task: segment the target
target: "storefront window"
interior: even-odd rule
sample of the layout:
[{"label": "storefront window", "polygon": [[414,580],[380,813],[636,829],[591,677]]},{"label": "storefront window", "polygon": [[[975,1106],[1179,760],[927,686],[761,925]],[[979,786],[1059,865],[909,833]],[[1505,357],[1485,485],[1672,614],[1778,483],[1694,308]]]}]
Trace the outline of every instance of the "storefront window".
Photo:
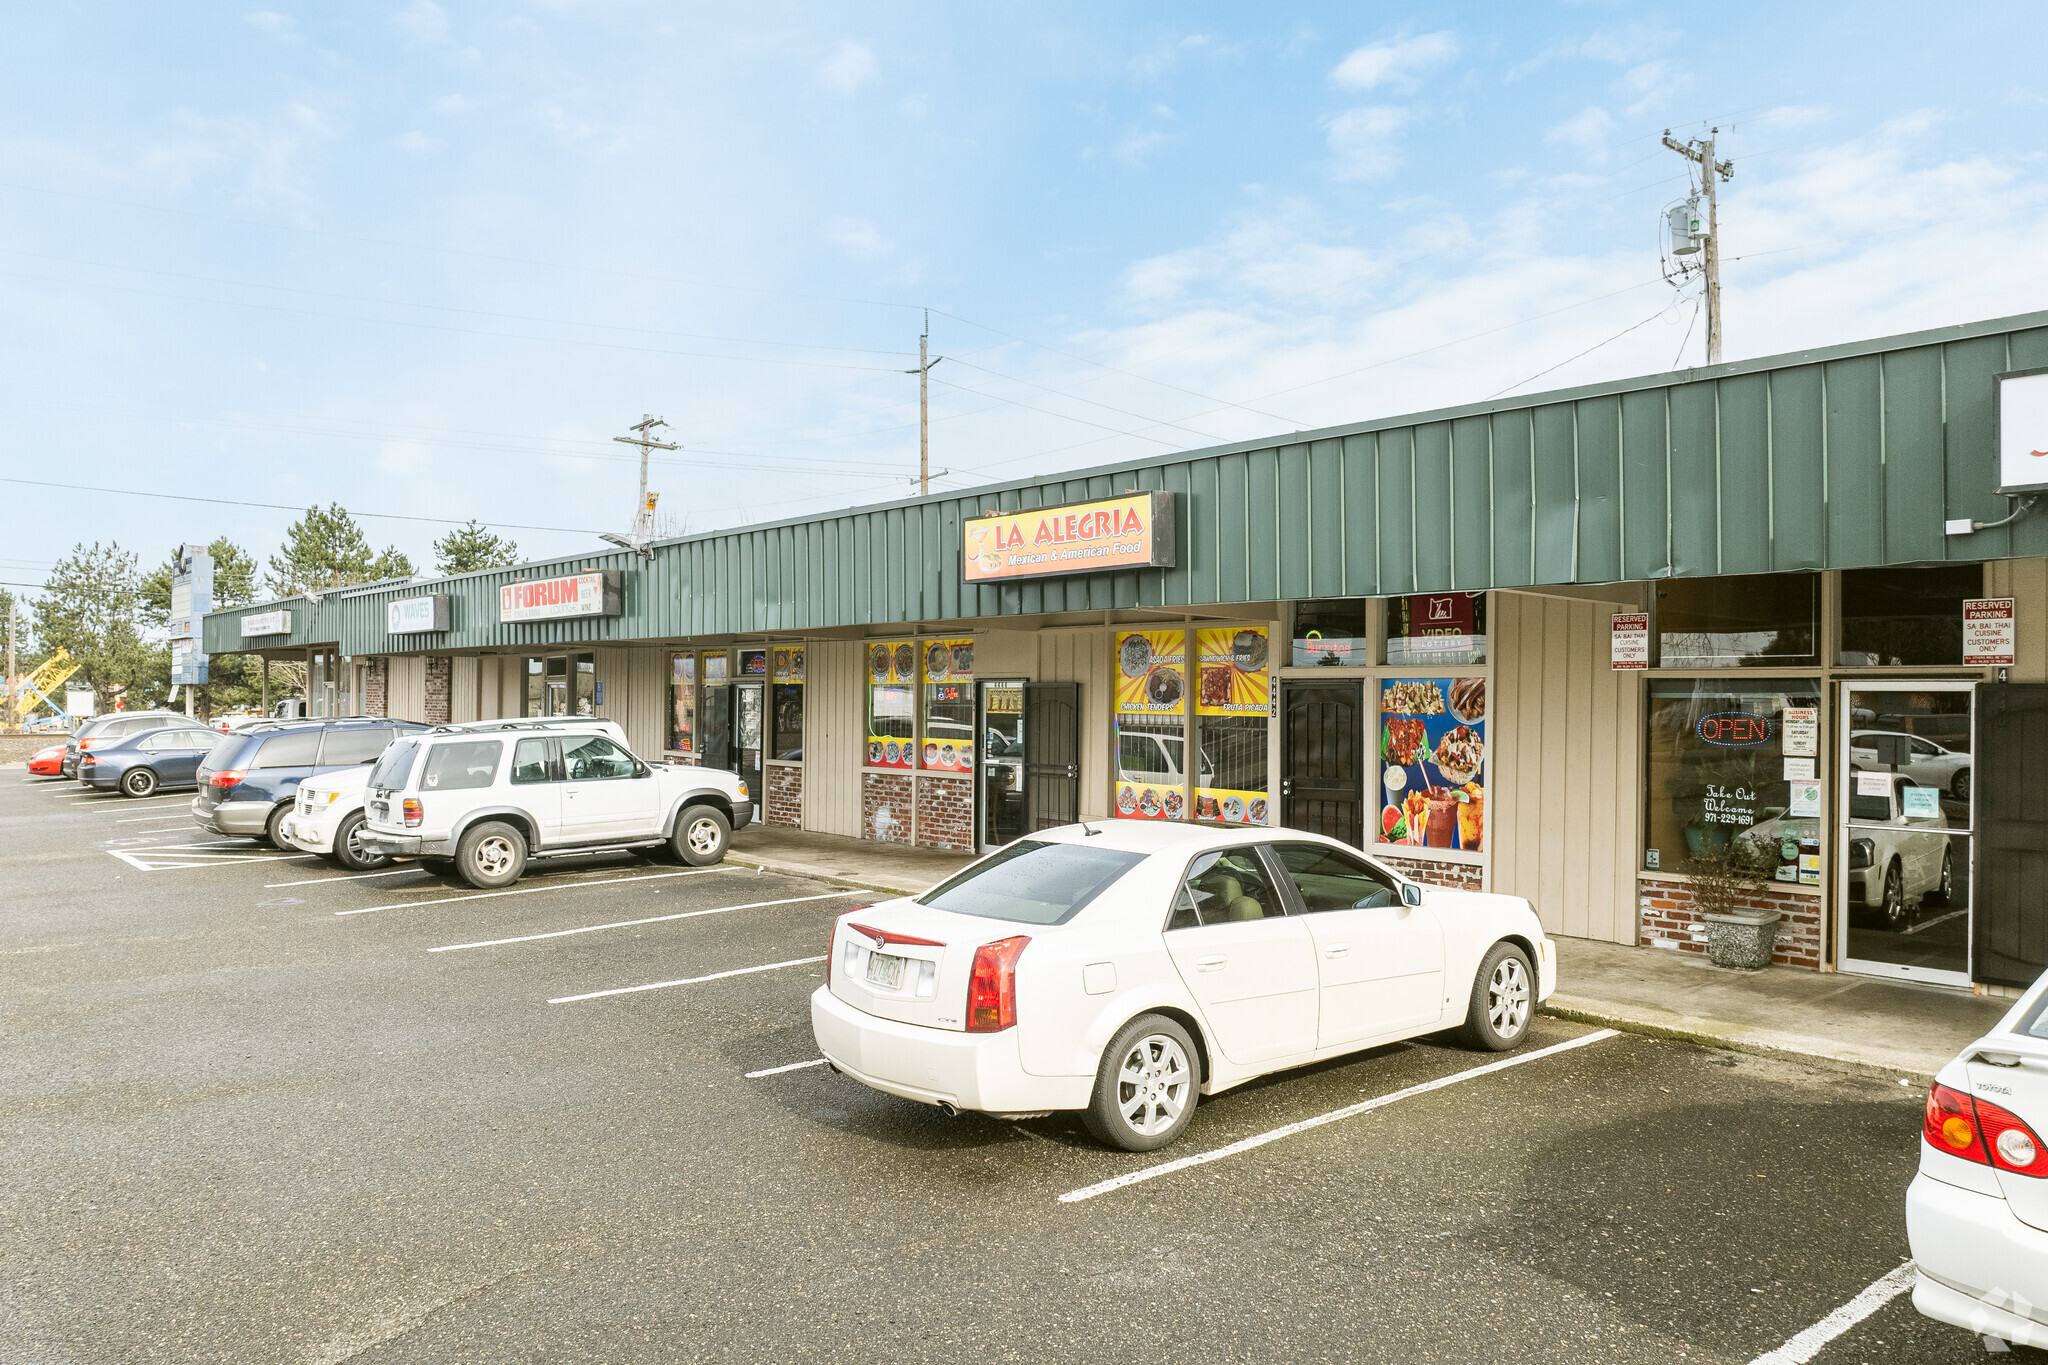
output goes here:
[{"label": "storefront window", "polygon": [[671,662],[671,716],[669,750],[689,753],[695,750],[696,700],[696,659],[692,654],[675,654]]},{"label": "storefront window", "polygon": [[1396,666],[1453,666],[1485,663],[1486,653],[1486,598],[1482,592],[1411,595],[1386,599],[1386,664]]},{"label": "storefront window", "polygon": [[[1115,684],[1118,776],[1116,791],[1117,815],[1125,819],[1178,819],[1184,815],[1187,783],[1184,756],[1186,705],[1186,630],[1120,632],[1116,635]],[[1204,762],[1201,769],[1207,776],[1213,766]]]},{"label": "storefront window", "polygon": [[772,651],[773,702],[772,707],[772,756],[778,760],[798,761],[803,758],[803,726],[805,666],[805,650],[801,647],[782,647]]},{"label": "storefront window", "polygon": [[769,673],[769,652],[765,650],[741,650],[740,655],[740,675],[742,679],[766,679]]},{"label": "storefront window", "polygon": [[522,714],[526,717],[539,717],[545,714],[544,707],[545,690],[544,659],[536,658],[525,658],[525,682]]},{"label": "storefront window", "polygon": [[1486,743],[1487,687],[1482,677],[1440,677],[1436,678],[1389,678],[1381,680],[1378,765],[1379,825],[1376,837],[1382,842],[1472,852],[1483,850],[1486,831]]},{"label": "storefront window", "polygon": [[919,652],[914,642],[874,642],[868,647],[869,685],[867,764],[872,767],[909,768],[914,765],[916,693],[920,669]]},{"label": "storefront window", "polygon": [[1839,662],[1844,667],[1950,666],[1963,663],[1963,601],[1983,596],[1983,566],[1968,564],[1897,569],[1883,568],[1844,571],[1841,578],[1841,636]]},{"label": "storefront window", "polygon": [[1819,843],[1824,781],[1818,769],[1820,683],[1816,678],[1653,680],[1649,686],[1645,867],[1683,873],[1691,860],[1720,856],[1743,840],[1781,880],[1819,884]]},{"label": "storefront window", "polygon": [[1197,752],[1196,818],[1231,824],[1269,824],[1268,729],[1270,722],[1269,639],[1265,628],[1226,628],[1197,630]]},{"label": "storefront window", "polygon": [[1818,574],[1764,574],[1705,579],[1663,580],[1657,587],[1655,628],[1658,634],[1659,664],[1662,668],[1781,667],[1792,664],[1815,665],[1820,579]]},{"label": "storefront window", "polygon": [[592,716],[597,703],[598,681],[596,675],[594,654],[574,655],[575,676],[574,680],[575,694],[573,714],[580,716]]},{"label": "storefront window", "polygon": [[1363,598],[1300,603],[1295,611],[1291,660],[1294,667],[1366,667],[1370,662],[1368,655],[1368,615],[1372,600]]},{"label": "storefront window", "polygon": [[924,683],[924,730],[920,766],[927,770],[966,773],[975,767],[975,705],[973,640],[969,638],[927,641],[922,648]]},{"label": "storefront window", "polygon": [[723,650],[715,653],[709,653],[702,656],[701,682],[711,684],[719,684],[727,682],[729,678],[729,654]]}]

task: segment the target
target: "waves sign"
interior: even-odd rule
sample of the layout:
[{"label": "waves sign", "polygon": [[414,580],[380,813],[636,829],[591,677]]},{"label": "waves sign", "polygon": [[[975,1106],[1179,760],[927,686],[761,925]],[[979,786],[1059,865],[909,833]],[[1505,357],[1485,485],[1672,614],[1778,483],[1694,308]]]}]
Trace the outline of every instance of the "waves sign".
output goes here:
[{"label": "waves sign", "polygon": [[605,570],[503,584],[499,590],[499,620],[505,623],[583,617],[613,617],[622,614],[621,571]]}]

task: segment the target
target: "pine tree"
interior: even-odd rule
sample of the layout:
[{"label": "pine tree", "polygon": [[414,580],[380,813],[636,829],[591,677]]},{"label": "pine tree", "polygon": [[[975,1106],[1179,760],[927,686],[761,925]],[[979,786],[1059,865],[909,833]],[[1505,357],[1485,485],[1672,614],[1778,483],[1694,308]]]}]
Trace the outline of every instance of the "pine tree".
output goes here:
[{"label": "pine tree", "polygon": [[415,577],[416,571],[409,557],[393,546],[387,546],[371,565],[369,576],[371,580]]},{"label": "pine tree", "polygon": [[71,684],[90,684],[102,712],[110,707],[117,692],[126,691],[129,710],[160,704],[167,694],[167,671],[159,682],[160,666],[168,661],[165,648],[145,643],[141,630],[141,605],[136,555],[122,552],[115,543],[103,547],[96,542],[90,548],[81,543],[47,575],[43,596],[34,604],[37,639],[45,649],[65,648],[80,667]]},{"label": "pine tree", "polygon": [[499,537],[474,519],[434,542],[437,573],[451,575],[508,566],[517,562],[518,548],[513,541]]},{"label": "pine tree", "polygon": [[375,556],[366,535],[337,501],[326,508],[310,507],[303,518],[288,528],[281,551],[269,557],[268,587],[274,596],[285,597],[310,589],[318,591],[385,578],[411,577],[415,571],[408,557],[391,545]]}]

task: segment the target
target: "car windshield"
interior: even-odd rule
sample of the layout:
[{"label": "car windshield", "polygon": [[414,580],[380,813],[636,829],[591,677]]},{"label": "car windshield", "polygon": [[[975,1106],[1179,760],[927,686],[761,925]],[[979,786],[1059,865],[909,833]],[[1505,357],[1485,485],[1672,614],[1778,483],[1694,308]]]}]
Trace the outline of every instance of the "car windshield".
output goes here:
[{"label": "car windshield", "polygon": [[1144,858],[1142,854],[1076,844],[1022,840],[919,898],[918,904],[958,913],[1039,925],[1052,925],[1066,922]]},{"label": "car windshield", "polygon": [[395,742],[386,749],[372,770],[368,783],[369,787],[382,790],[398,790],[403,788],[410,775],[419,747],[418,741],[409,739]]}]

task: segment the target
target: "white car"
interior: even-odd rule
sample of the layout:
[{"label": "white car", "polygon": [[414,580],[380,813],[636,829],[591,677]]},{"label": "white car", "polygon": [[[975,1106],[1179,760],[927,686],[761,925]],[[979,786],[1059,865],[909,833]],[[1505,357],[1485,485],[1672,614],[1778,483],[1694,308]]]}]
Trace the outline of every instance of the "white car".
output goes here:
[{"label": "white car", "polygon": [[1951,846],[1948,821],[1939,804],[1940,792],[1901,774],[1890,777],[1888,796],[1851,793],[1848,883],[1850,906],[1871,911],[1887,930],[1904,930],[1925,908],[1950,906],[1953,902],[1956,849]]},{"label": "white car", "polygon": [[478,889],[500,888],[518,880],[529,860],[668,845],[679,859],[696,867],[721,862],[731,833],[749,823],[754,808],[746,783],[729,771],[678,765],[651,766],[630,752],[615,722],[565,719],[476,722],[445,726],[399,739],[386,748],[368,777],[359,846],[370,854],[447,865]]},{"label": "white car", "polygon": [[1923,1315],[2005,1343],[2048,1349],[2048,1154],[2036,1125],[2048,1125],[2048,976],[2041,978],[2000,1022],[1939,1072],[1926,1104],[1918,1171],[1906,1195],[1908,1238],[1918,1274],[1912,1302]]},{"label": "white car", "polygon": [[1459,1025],[1478,1046],[1504,1051],[1525,1039],[1533,1007],[1556,987],[1555,952],[1526,899],[1423,887],[1330,838],[1273,829],[1230,831],[1181,824],[1109,821],[1038,832],[988,856],[924,895],[870,905],[839,918],[829,946],[827,981],[811,998],[813,1033],[832,1068],[875,1089],[949,1111],[972,1110],[1013,1118],[1080,1109],[1097,1138],[1123,1150],[1152,1150],[1176,1139],[1198,1100],[1274,1071]]},{"label": "white car", "polygon": [[279,823],[279,836],[286,845],[322,856],[354,873],[386,865],[388,857],[363,848],[361,838],[365,822],[364,795],[371,769],[365,764],[307,777],[301,782],[291,810]]},{"label": "white car", "polygon": [[1898,731],[1858,730],[1851,732],[1849,742],[1852,767],[1873,770],[1895,769],[1910,777],[1919,785],[1933,787],[1958,800],[1968,800],[1972,761],[1971,754],[1953,751],[1925,738]]}]

